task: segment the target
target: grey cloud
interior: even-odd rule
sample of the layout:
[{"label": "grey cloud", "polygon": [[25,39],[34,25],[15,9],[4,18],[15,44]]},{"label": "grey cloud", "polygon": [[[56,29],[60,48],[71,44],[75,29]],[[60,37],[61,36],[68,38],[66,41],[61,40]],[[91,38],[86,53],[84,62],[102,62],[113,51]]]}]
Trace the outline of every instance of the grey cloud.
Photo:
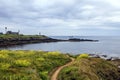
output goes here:
[{"label": "grey cloud", "polygon": [[[88,29],[93,29],[100,30],[98,29],[105,30],[109,29],[109,28],[114,30],[114,28],[119,29],[120,21],[120,7],[119,5],[115,6],[112,2],[109,2],[109,0],[103,1],[105,0],[50,0],[52,1],[46,0],[8,0],[8,2],[4,0],[0,0],[0,24],[8,24],[12,23],[12,24],[21,26],[21,28],[32,28],[37,29],[48,30],[50,29],[52,33],[52,31],[53,29],[57,31],[62,30],[69,29],[67,30],[74,32],[71,30],[79,31],[77,30],[84,29],[86,32],[87,30]],[[47,32],[51,33],[49,31],[45,31],[47,35]],[[112,1],[114,1],[115,0],[110,0]],[[2,27],[1,25],[0,27]],[[23,32],[25,32],[24,30]]]}]

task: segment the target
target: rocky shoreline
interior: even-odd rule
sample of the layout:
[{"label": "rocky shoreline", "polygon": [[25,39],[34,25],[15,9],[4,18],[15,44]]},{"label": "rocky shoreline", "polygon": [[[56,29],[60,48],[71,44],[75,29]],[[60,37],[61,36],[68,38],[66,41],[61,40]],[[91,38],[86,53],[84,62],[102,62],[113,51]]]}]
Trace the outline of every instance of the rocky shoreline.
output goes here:
[{"label": "rocky shoreline", "polygon": [[38,43],[51,42],[57,42],[62,40],[60,40],[49,38],[41,39],[37,38],[33,38],[29,39],[25,38],[27,39],[0,39],[0,47],[7,46],[18,45],[27,44],[34,43]]},{"label": "rocky shoreline", "polygon": [[[94,58],[98,58],[103,59],[110,62],[115,65],[120,69],[120,57],[108,57],[107,55],[103,55],[93,54],[89,54],[90,57]],[[119,69],[119,71],[120,71],[120,70]]]}]

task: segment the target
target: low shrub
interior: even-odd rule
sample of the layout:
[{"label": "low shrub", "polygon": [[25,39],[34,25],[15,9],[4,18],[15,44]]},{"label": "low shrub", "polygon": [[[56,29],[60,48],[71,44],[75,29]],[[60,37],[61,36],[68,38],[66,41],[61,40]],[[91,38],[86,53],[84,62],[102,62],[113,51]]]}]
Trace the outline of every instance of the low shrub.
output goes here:
[{"label": "low shrub", "polygon": [[76,58],[78,59],[85,58],[89,58],[89,54],[83,53],[85,54],[81,54]]},{"label": "low shrub", "polygon": [[8,70],[11,65],[7,63],[0,63],[0,70]]},{"label": "low shrub", "polygon": [[39,61],[45,61],[45,59],[41,57],[40,57],[35,60]]},{"label": "low shrub", "polygon": [[46,54],[56,56],[60,55],[60,52],[58,51],[52,51],[54,52],[49,52]]},{"label": "low shrub", "polygon": [[0,54],[0,58],[4,59],[8,57],[8,54]]},{"label": "low shrub", "polygon": [[48,80],[49,79],[48,76],[48,71],[42,71],[44,72],[40,72],[40,76],[42,79],[43,80]]},{"label": "low shrub", "polygon": [[27,67],[31,65],[31,63],[27,60],[16,60],[15,63],[15,65],[22,67]]},{"label": "low shrub", "polygon": [[49,80],[49,73],[54,69],[59,66],[63,65],[68,62],[70,61],[70,59],[67,55],[63,54],[60,54],[60,52],[46,52],[42,51],[22,50],[0,50],[0,80]]}]

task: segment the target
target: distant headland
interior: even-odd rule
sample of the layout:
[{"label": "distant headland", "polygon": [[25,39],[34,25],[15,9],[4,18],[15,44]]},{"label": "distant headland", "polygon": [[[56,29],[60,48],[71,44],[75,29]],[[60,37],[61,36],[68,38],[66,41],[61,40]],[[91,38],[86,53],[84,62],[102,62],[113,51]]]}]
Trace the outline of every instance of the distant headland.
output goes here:
[{"label": "distant headland", "polygon": [[20,34],[20,30],[17,31],[19,32],[14,32],[9,30],[8,32],[7,27],[5,27],[5,33],[1,32],[0,33],[0,47],[7,46],[18,45],[27,44],[34,43],[38,43],[53,42],[68,41],[73,42],[77,42],[86,41],[95,42],[99,40],[82,39],[74,38],[67,39],[69,40],[58,39],[54,39],[44,35],[40,35],[42,34],[40,33],[37,35],[28,35]]}]

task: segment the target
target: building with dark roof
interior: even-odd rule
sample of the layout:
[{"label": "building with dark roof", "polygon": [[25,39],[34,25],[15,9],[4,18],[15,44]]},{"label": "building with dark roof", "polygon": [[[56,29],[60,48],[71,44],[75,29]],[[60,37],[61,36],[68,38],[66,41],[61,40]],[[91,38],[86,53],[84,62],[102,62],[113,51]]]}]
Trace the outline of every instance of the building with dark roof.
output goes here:
[{"label": "building with dark roof", "polygon": [[14,34],[18,35],[20,33],[18,32],[7,31],[6,34]]}]

